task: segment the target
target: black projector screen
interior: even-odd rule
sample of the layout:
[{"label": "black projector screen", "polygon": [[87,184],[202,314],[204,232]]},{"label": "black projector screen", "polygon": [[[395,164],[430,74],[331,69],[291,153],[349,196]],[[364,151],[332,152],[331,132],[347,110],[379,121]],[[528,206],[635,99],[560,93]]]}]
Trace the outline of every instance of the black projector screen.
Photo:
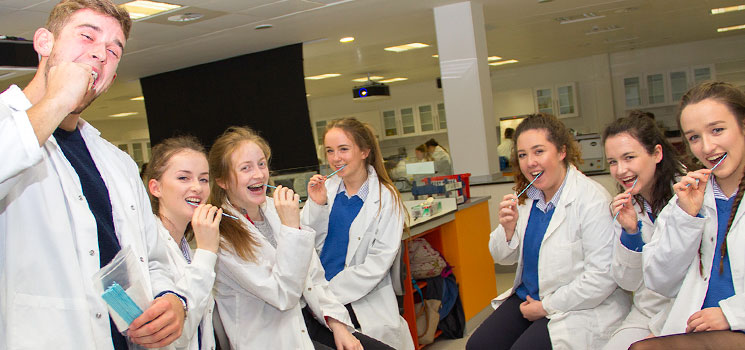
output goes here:
[{"label": "black projector screen", "polygon": [[145,101],[151,144],[155,145],[166,138],[178,135],[189,134],[197,137],[209,148],[214,141],[229,126],[248,126],[257,131],[268,141],[272,150],[270,170],[284,172],[317,169],[318,165],[305,92],[302,52],[302,43],[241,56],[141,78],[141,85]]}]

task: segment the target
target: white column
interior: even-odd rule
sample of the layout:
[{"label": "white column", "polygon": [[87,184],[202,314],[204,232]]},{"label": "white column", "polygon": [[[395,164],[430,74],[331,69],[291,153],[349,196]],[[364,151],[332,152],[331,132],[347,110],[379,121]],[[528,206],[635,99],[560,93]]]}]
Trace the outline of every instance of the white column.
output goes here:
[{"label": "white column", "polygon": [[449,149],[453,162],[454,173],[470,172],[474,176],[493,174],[498,171],[498,163],[496,129],[496,118],[493,113],[493,100],[487,55],[486,39],[483,9],[483,5],[470,2],[463,2],[434,8],[438,50],[447,120]]}]

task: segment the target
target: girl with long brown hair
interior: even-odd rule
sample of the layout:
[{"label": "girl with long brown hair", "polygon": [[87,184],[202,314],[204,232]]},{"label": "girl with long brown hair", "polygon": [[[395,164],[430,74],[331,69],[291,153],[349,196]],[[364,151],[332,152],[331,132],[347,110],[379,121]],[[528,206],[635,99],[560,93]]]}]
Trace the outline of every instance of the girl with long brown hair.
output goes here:
[{"label": "girl with long brown hair", "polygon": [[609,273],[612,255],[613,238],[612,221],[608,208],[610,196],[603,187],[580,172],[575,166],[579,158],[578,147],[568,130],[556,117],[546,114],[535,114],[524,119],[516,129],[512,154],[513,167],[520,170],[515,176],[516,194],[506,194],[500,204],[499,217],[500,225],[490,234],[489,249],[496,263],[508,265],[518,263],[513,288],[496,298],[493,303],[498,306],[469,339],[466,349],[600,349],[608,340],[611,331],[618,326],[628,311],[629,303],[628,296],[618,288]]},{"label": "girl with long brown hair", "polygon": [[319,175],[314,176],[308,185],[308,192],[310,199],[303,209],[302,222],[316,230],[316,244],[329,286],[341,303],[347,306],[355,326],[363,332],[399,350],[413,349],[413,342],[406,322],[399,314],[398,305],[391,281],[390,269],[400,248],[406,212],[398,192],[385,170],[379,145],[372,127],[353,118],[346,118],[329,123],[324,136],[324,145],[329,165],[337,171],[336,176],[329,178]]},{"label": "girl with long brown hair", "polygon": [[674,335],[637,342],[631,349],[659,349],[664,348],[687,349],[740,349],[745,342],[745,237],[743,231],[741,203],[745,186],[745,93],[730,84],[719,82],[706,82],[693,87],[683,97],[679,105],[678,122],[690,152],[705,168],[690,172],[674,185],[675,195],[659,215],[654,239],[645,246],[643,253],[644,282],[649,289],[675,299],[662,331],[662,335]]},{"label": "girl with long brown hair", "polygon": [[231,345],[237,349],[316,349],[361,350],[363,345],[368,349],[389,349],[379,342],[357,332],[350,332],[352,323],[347,311],[329,290],[320,262],[314,248],[314,232],[306,227],[301,227],[297,193],[278,185],[271,198],[266,196],[271,151],[266,141],[251,129],[244,127],[231,127],[214,143],[209,155],[210,168],[214,170],[210,203],[218,205],[238,219],[226,218],[221,223],[222,248],[218,256],[216,284],[216,300],[220,310],[220,316]]},{"label": "girl with long brown hair", "polygon": [[[169,259],[169,266],[173,272],[177,285],[183,287],[189,301],[187,315],[181,336],[174,344],[177,350],[196,350],[213,348],[215,344],[212,323],[212,311],[214,307],[214,300],[211,293],[215,278],[215,266],[219,241],[219,226],[222,216],[222,209],[206,203],[210,193],[209,184],[209,171],[206,152],[197,139],[188,135],[166,139],[153,147],[151,159],[145,171],[146,182],[161,242],[165,243]],[[188,242],[188,236],[193,237],[197,248],[192,250]]]}]

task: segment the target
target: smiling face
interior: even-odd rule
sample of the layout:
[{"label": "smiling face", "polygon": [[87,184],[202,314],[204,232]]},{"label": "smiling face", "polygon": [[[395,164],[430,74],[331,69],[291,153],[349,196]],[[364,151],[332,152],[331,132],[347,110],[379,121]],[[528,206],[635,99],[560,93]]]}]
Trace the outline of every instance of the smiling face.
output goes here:
[{"label": "smiling face", "polygon": [[680,122],[684,136],[688,143],[691,151],[698,160],[707,168],[711,168],[719,162],[726,153],[728,155],[713,172],[720,184],[728,182],[738,183],[745,167],[745,129],[732,112],[722,103],[714,99],[709,98],[697,103],[687,105],[681,112]]},{"label": "smiling face", "polygon": [[631,193],[633,195],[642,194],[647,201],[651,201],[650,195],[655,182],[655,172],[657,164],[662,160],[662,145],[656,145],[654,151],[651,155],[641,143],[627,132],[624,132],[608,137],[605,142],[605,151],[611,174],[614,179],[626,190],[630,189],[636,180],[636,185]]},{"label": "smiling face", "polygon": [[249,141],[243,141],[230,156],[230,175],[226,182],[219,181],[218,185],[226,190],[228,198],[234,206],[248,210],[253,210],[266,201],[266,185],[269,179],[269,171],[266,157],[263,151],[256,143]]},{"label": "smiling face", "polygon": [[333,128],[328,130],[324,138],[324,145],[328,162],[335,170],[346,164],[346,167],[336,174],[343,178],[350,175],[360,175],[363,171],[366,175],[367,171],[366,160],[369,154],[370,150],[362,150],[346,132],[340,128]]},{"label": "smiling face", "polygon": [[[91,66],[97,77],[93,87],[95,93],[85,99],[72,114],[79,114],[94,100],[111,86],[116,75],[116,70],[122,54],[126,40],[120,23],[113,17],[99,13],[89,9],[83,9],[75,12],[55,37],[51,40],[50,45],[42,49],[40,54],[47,57],[45,70],[48,74],[49,69],[63,62],[76,62],[86,64]],[[44,32],[47,29],[39,29]],[[52,36],[50,31],[48,35]]]},{"label": "smiling face", "polygon": [[158,198],[159,214],[172,222],[185,226],[191,219],[195,208],[193,204],[197,205],[206,200],[210,194],[208,165],[206,156],[202,153],[191,150],[183,150],[173,155],[167,164],[165,170],[159,179],[151,179],[148,183],[148,187],[152,195]]},{"label": "smiling face", "polygon": [[516,145],[518,162],[521,171],[528,181],[534,180],[538,174],[542,173],[540,176],[532,185],[544,192],[545,200],[549,201],[558,190],[562,183],[566,173],[566,167],[563,161],[566,156],[565,150],[559,150],[553,143],[548,140],[548,131],[544,129],[530,129],[521,133],[518,137]]}]

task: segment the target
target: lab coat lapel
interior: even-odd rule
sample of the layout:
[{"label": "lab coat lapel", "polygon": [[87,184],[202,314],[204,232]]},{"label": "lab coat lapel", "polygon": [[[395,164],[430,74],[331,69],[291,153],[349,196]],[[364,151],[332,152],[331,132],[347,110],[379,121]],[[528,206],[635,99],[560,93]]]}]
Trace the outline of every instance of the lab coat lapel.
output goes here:
[{"label": "lab coat lapel", "polygon": [[574,200],[574,191],[576,175],[576,169],[571,164],[566,175],[566,181],[558,202],[545,234],[542,242],[545,242],[557,229],[563,222],[566,217],[566,209]]},{"label": "lab coat lapel", "polygon": [[349,241],[345,264],[350,264],[351,261],[360,245],[362,238],[375,219],[378,217],[378,211],[380,200],[380,191],[379,184],[375,170],[372,166],[368,166],[368,177],[367,181],[369,192],[365,201],[360,211],[352,223],[349,230]]}]

